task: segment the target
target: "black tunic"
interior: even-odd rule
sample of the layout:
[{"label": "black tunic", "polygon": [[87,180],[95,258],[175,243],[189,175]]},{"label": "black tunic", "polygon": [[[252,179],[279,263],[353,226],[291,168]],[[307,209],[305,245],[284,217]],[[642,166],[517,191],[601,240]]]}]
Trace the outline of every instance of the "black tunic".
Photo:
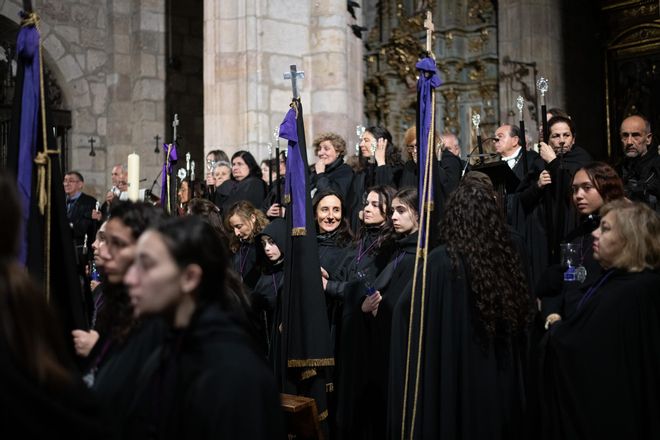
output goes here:
[{"label": "black tunic", "polygon": [[360,283],[351,283],[347,290],[342,323],[341,346],[341,360],[338,375],[338,408],[337,421],[340,438],[380,439],[385,437],[386,423],[390,345],[390,333],[394,306],[407,287],[414,268],[417,242],[417,232],[398,240],[396,248],[389,263],[374,282],[382,297],[376,316],[362,311],[361,306],[365,298],[364,286]]},{"label": "black tunic", "polygon": [[260,177],[249,176],[240,181],[229,184],[230,180],[222,184],[216,193],[220,192],[221,196],[226,192],[225,185],[229,187],[229,193],[223,201],[221,207],[223,214],[226,214],[234,203],[244,200],[250,202],[255,208],[260,208],[266,196],[266,184]]},{"label": "black tunic", "polygon": [[[445,248],[441,246],[429,254],[424,313],[425,318],[421,364],[414,433],[414,439],[509,439],[522,438],[524,393],[524,338],[502,336],[486,342],[479,332],[476,312],[465,270],[462,264],[455,270]],[[411,285],[408,285],[396,306],[392,322],[392,335],[388,416],[388,438],[401,439],[404,386],[408,355],[407,350],[411,302]],[[410,438],[410,423],[413,405],[414,381],[409,384],[406,405],[406,438]],[[410,356],[410,373],[415,372],[417,352],[413,349]],[[413,329],[418,325],[420,300],[418,295]],[[419,333],[413,332],[412,341],[419,339]],[[424,278],[420,272],[418,283]]]},{"label": "black tunic", "polygon": [[236,253],[232,257],[232,268],[238,275],[241,280],[248,288],[253,289],[260,276],[260,271],[259,266],[257,263],[257,244],[253,242],[242,241]]},{"label": "black tunic", "polygon": [[280,408],[280,399],[272,372],[242,329],[216,305],[209,305],[196,312],[189,327],[181,332],[173,332],[168,342],[154,354],[145,366],[131,411],[131,418],[129,426],[130,438],[142,439],[151,436],[162,439],[277,439],[284,438],[283,415]]},{"label": "black tunic", "polygon": [[353,172],[350,166],[343,162],[343,157],[339,157],[333,162],[327,166],[324,173],[317,174],[314,170],[310,176],[310,185],[312,192],[315,188],[317,191],[332,190],[340,194],[343,200],[346,200],[353,178]]},{"label": "black tunic", "polygon": [[660,296],[660,273],[648,270],[636,274],[613,269],[602,276],[609,276],[572,317],[553,326],[548,333],[543,374],[544,431],[547,439],[660,439]]}]

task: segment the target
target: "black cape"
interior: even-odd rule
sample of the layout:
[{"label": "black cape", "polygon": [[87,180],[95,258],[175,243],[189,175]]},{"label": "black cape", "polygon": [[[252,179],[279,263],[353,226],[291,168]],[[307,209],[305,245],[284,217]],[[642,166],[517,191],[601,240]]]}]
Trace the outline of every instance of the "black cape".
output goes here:
[{"label": "black cape", "polygon": [[128,438],[143,439],[155,435],[161,439],[284,439],[283,416],[280,405],[280,399],[273,374],[241,328],[216,305],[208,305],[196,311],[190,326],[182,332],[172,332],[166,344],[152,356],[145,366],[131,411]]},{"label": "black cape", "polygon": [[344,162],[343,157],[338,157],[334,162],[327,166],[324,173],[318,174],[314,171],[310,174],[310,186],[312,191],[316,189],[317,191],[332,190],[340,194],[343,200],[346,200],[353,178],[353,172],[351,167]]},{"label": "black cape", "polygon": [[[457,270],[453,268],[445,246],[433,250],[428,257],[427,287],[425,299],[425,317],[419,388],[413,439],[509,439],[522,438],[525,377],[523,355],[525,344],[522,337],[502,338],[484,343],[477,328],[476,316],[465,271],[461,264]],[[404,402],[404,384],[407,364],[411,373],[415,371],[417,352],[412,352],[408,363],[407,349],[412,289],[410,285],[405,290],[394,311],[392,322],[388,416],[388,438],[400,440]],[[410,438],[410,426],[413,404],[414,380],[408,388],[406,403],[406,438]],[[416,328],[420,316],[417,312],[413,317]],[[419,333],[413,332],[412,339],[419,338]],[[423,279],[419,273],[418,284]],[[418,304],[414,309],[419,312]]]},{"label": "black cape", "polygon": [[554,325],[548,333],[543,370],[544,433],[546,439],[597,439],[608,438],[645,439],[660,438],[660,315],[660,273],[648,270],[638,273],[629,273],[614,269],[605,281],[570,319]]}]

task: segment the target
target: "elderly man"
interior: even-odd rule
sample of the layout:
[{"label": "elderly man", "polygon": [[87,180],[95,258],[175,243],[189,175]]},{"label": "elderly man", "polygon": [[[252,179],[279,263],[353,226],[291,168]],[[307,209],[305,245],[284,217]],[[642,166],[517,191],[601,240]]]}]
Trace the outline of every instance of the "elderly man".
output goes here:
[{"label": "elderly man", "polygon": [[649,120],[640,114],[624,118],[620,128],[620,135],[624,156],[618,170],[623,180],[626,192],[626,196],[632,200],[645,202],[658,212],[660,209],[658,198],[660,194],[660,157],[656,148],[652,148],[652,134]]},{"label": "elderly man", "polygon": [[92,216],[96,221],[107,220],[111,207],[119,201],[121,193],[127,191],[127,172],[124,166],[120,164],[118,164],[112,167],[111,178],[112,185],[111,189],[107,192],[104,203],[101,206],[100,210],[95,210],[92,214]]}]

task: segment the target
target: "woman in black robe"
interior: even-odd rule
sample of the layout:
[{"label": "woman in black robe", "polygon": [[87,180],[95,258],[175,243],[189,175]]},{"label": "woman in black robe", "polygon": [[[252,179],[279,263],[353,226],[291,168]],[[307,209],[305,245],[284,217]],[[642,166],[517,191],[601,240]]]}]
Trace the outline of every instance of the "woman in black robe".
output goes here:
[{"label": "woman in black robe", "polygon": [[238,201],[247,201],[256,207],[260,207],[265,199],[267,190],[266,185],[262,178],[262,171],[252,154],[243,150],[235,152],[231,160],[232,174],[231,179],[220,186],[216,191],[216,198],[215,202],[222,210],[223,217],[225,217],[230,208]]},{"label": "woman in black robe", "polygon": [[239,201],[232,206],[227,212],[225,218],[225,229],[230,232],[229,247],[232,254],[231,261],[231,267],[237,273],[241,280],[248,289],[252,289],[260,276],[260,270],[257,264],[257,245],[254,238],[264,229],[268,222],[264,214],[248,201]]},{"label": "woman in black robe", "polygon": [[170,327],[169,340],[147,361],[131,409],[128,438],[192,439],[231,438],[267,439],[284,438],[283,423],[279,394],[272,374],[249,333],[249,301],[226,287],[226,252],[222,242],[207,222],[195,217],[169,219],[157,228],[146,232],[139,240],[136,259],[125,278],[136,314],[140,316],[157,314],[163,317]]},{"label": "woman in black robe", "polygon": [[352,230],[358,230],[360,223],[360,212],[363,206],[370,187],[387,185],[395,188],[399,187],[403,171],[403,165],[399,149],[394,144],[390,132],[384,127],[373,126],[366,129],[360,142],[360,155],[357,162],[350,191],[347,197],[347,201],[350,223]]},{"label": "woman in black robe", "polygon": [[417,274],[414,293],[411,282],[403,291],[393,313],[392,324],[387,439],[427,439],[509,439],[524,438],[524,400],[525,394],[524,335],[531,316],[532,304],[517,253],[513,247],[493,188],[473,180],[462,183],[450,197],[440,227],[440,246],[429,253],[426,270]]},{"label": "woman in black robe", "polygon": [[585,289],[573,316],[554,325],[548,333],[542,377],[542,403],[544,407],[544,439],[595,439],[610,438],[643,439],[660,438],[660,325],[660,217],[645,205],[619,200],[602,207],[600,226],[594,231],[593,257],[604,268],[601,276]]},{"label": "woman in black robe", "polygon": [[284,283],[284,254],[286,234],[286,224],[284,219],[275,219],[266,226],[262,232],[256,236],[257,258],[261,271],[261,275],[252,291],[251,302],[253,310],[258,317],[260,325],[260,334],[264,335],[265,345],[268,354],[275,328],[273,327],[274,315]]},{"label": "woman in black robe", "polygon": [[314,150],[319,160],[315,163],[310,179],[310,185],[312,192],[330,190],[337,192],[344,199],[346,199],[353,179],[353,172],[350,166],[344,163],[344,157],[346,150],[346,145],[344,139],[332,132],[321,133],[315,140],[313,144]]},{"label": "woman in black robe", "polygon": [[592,162],[576,172],[572,182],[573,202],[581,218],[581,224],[564,238],[564,242],[575,247],[576,249],[570,269],[563,264],[559,264],[549,267],[535,289],[541,298],[542,308],[541,313],[546,329],[558,320],[568,318],[574,311],[583,293],[582,286],[591,284],[600,277],[603,268],[594,260],[592,251],[593,239],[592,233],[599,225],[600,220],[599,211],[604,204],[624,197],[624,190],[622,180],[611,166],[601,162]]},{"label": "woman in black robe", "polygon": [[386,429],[389,354],[390,350],[390,334],[393,309],[413,273],[417,246],[418,210],[417,190],[405,187],[393,196],[391,219],[397,238],[394,250],[387,265],[372,284],[353,283],[346,294],[353,299],[345,304],[342,334],[342,360],[339,376],[341,386],[338,396],[340,410],[339,431],[342,438],[384,438]]}]

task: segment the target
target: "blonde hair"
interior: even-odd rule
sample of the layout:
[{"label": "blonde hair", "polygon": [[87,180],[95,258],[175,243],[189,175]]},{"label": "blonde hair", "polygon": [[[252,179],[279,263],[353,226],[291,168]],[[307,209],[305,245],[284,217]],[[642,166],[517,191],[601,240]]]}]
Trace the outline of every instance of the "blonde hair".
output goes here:
[{"label": "blonde hair", "polygon": [[624,243],[622,250],[611,266],[633,272],[639,272],[645,269],[660,269],[660,216],[645,204],[630,202],[624,199],[619,199],[604,205],[601,209],[600,213],[603,217],[609,213],[613,214],[615,221],[615,227]]},{"label": "blonde hair", "polygon": [[[248,241],[252,242],[255,236],[261,232],[269,222],[264,213],[249,202],[244,200],[241,200],[232,205],[228,212],[225,216],[224,221],[225,227],[227,231],[231,231],[232,228],[228,220],[235,215],[242,217],[245,221],[249,221],[252,225],[252,234]],[[240,242],[235,234],[229,233],[229,244],[230,250],[234,253],[236,253],[240,247]],[[254,215],[255,221],[251,220]]]},{"label": "blonde hair", "polygon": [[318,153],[320,149],[320,144],[325,141],[330,141],[338,155],[344,155],[346,151],[346,145],[345,141],[342,137],[335,133],[331,132],[325,132],[320,134],[315,138],[313,142],[313,146],[315,153]]}]

